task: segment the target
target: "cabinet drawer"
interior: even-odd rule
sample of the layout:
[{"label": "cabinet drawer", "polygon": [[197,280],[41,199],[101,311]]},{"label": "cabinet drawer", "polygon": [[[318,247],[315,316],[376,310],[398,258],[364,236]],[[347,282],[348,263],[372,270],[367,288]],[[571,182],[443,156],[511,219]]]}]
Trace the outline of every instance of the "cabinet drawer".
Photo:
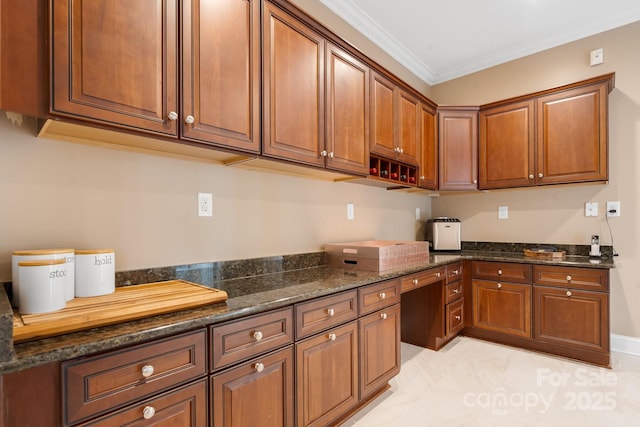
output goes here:
[{"label": "cabinet drawer", "polygon": [[608,291],[609,287],[608,278],[609,274],[608,270],[600,269],[580,268],[576,268],[553,266],[538,266],[537,264],[534,268],[534,283],[537,285],[543,285],[567,288],[581,289],[599,291]]},{"label": "cabinet drawer", "polygon": [[463,291],[463,281],[458,281],[456,282],[447,284],[445,287],[445,303],[449,303],[454,301],[462,297]]},{"label": "cabinet drawer", "polygon": [[357,318],[358,314],[357,305],[357,291],[353,290],[339,294],[295,305],[296,327],[296,340],[326,329]]},{"label": "cabinet drawer", "polygon": [[518,283],[531,283],[531,265],[513,263],[482,261],[472,261],[472,277],[476,278],[499,281]]},{"label": "cabinet drawer", "polygon": [[147,424],[157,426],[170,426],[178,425],[188,427],[204,426],[207,422],[207,380],[203,379],[195,383],[152,399],[147,400],[126,409],[82,425],[82,427],[115,427]]},{"label": "cabinet drawer", "polygon": [[462,298],[457,301],[446,305],[445,313],[446,319],[446,336],[450,337],[456,334],[463,329],[464,325],[464,312],[463,308],[464,300]]},{"label": "cabinet drawer", "polygon": [[460,262],[453,264],[449,265],[446,267],[447,277],[447,283],[449,283],[457,281],[462,279],[462,262]]},{"label": "cabinet drawer", "polygon": [[206,373],[206,331],[202,330],[129,348],[62,364],[63,386],[64,416],[67,424],[72,424],[113,409],[119,408],[129,403],[194,379]]},{"label": "cabinet drawer", "polygon": [[405,276],[401,280],[401,292],[404,293],[420,287],[441,281],[446,277],[446,267],[440,267]]},{"label": "cabinet drawer", "polygon": [[211,327],[211,338],[212,352],[211,369],[215,370],[222,367],[254,356],[293,342],[293,309],[291,308],[270,312],[252,317]]},{"label": "cabinet drawer", "polygon": [[361,316],[372,312],[387,306],[400,302],[400,280],[392,280],[360,288],[358,290],[359,312]]}]

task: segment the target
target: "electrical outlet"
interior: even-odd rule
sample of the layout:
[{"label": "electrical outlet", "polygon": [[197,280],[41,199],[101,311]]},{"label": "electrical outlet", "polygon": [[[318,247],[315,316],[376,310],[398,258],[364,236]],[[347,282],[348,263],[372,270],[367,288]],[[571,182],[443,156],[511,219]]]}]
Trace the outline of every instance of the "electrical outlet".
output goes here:
[{"label": "electrical outlet", "polygon": [[618,217],[621,215],[620,208],[620,201],[608,201],[607,204],[607,217]]},{"label": "electrical outlet", "polygon": [[585,205],[585,216],[588,217],[597,217],[598,215],[598,203],[596,202],[586,202]]},{"label": "electrical outlet", "polygon": [[203,217],[212,217],[212,193],[198,193],[198,216]]},{"label": "electrical outlet", "polygon": [[508,207],[506,206],[499,206],[498,209],[498,219],[508,219]]},{"label": "electrical outlet", "polygon": [[353,220],[354,218],[354,204],[350,203],[348,204],[347,205],[347,219],[349,220]]},{"label": "electrical outlet", "polygon": [[415,212],[415,216],[416,220],[420,220],[421,216],[421,213],[420,208],[416,208]]},{"label": "electrical outlet", "polygon": [[603,64],[604,60],[604,55],[603,48],[599,48],[594,50],[590,52],[590,65],[593,66]]}]

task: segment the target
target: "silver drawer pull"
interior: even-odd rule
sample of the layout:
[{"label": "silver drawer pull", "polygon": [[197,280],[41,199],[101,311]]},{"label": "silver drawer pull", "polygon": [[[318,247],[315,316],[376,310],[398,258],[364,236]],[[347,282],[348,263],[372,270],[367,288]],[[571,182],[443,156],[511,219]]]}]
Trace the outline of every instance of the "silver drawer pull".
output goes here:
[{"label": "silver drawer pull", "polygon": [[263,338],[263,333],[260,331],[254,331],[252,335],[255,341],[261,341]]},{"label": "silver drawer pull", "polygon": [[385,292],[381,292],[379,295],[379,298],[383,300],[386,298],[386,294]]},{"label": "silver drawer pull", "polygon": [[412,282],[414,285],[418,285],[419,282],[418,279],[413,279]]},{"label": "silver drawer pull", "polygon": [[452,273],[453,275],[457,275],[459,274],[459,270],[453,270]]},{"label": "silver drawer pull", "polygon": [[335,310],[333,308],[329,308],[328,310],[327,308],[327,313],[329,317],[333,317],[335,314]]},{"label": "silver drawer pull", "polygon": [[264,370],[264,364],[259,362],[255,364],[255,370],[260,373],[261,372]]},{"label": "silver drawer pull", "polygon": [[498,269],[497,272],[498,275],[502,275],[503,273],[504,272],[500,269]]},{"label": "silver drawer pull", "polygon": [[457,294],[461,291],[460,290],[456,288],[457,289],[453,289],[453,293],[456,294]]},{"label": "silver drawer pull", "polygon": [[498,283],[497,286],[498,289],[501,289],[502,288],[502,284],[500,283]]},{"label": "silver drawer pull", "polygon": [[440,272],[436,272],[435,275],[435,277],[439,278],[441,275],[441,273]]},{"label": "silver drawer pull", "polygon": [[571,275],[567,275],[566,278],[566,279],[569,283],[572,279],[572,276]]},{"label": "silver drawer pull", "polygon": [[153,418],[156,412],[154,407],[150,406],[146,406],[143,410],[143,418],[148,420],[149,419]]},{"label": "silver drawer pull", "polygon": [[455,318],[456,320],[460,321],[461,320],[461,316],[460,315],[456,315]]},{"label": "silver drawer pull", "polygon": [[381,313],[380,317],[381,317],[382,320],[386,320],[387,318],[387,314],[385,313]]},{"label": "silver drawer pull", "polygon": [[154,371],[154,367],[151,365],[144,365],[141,370],[142,376],[145,378],[147,378],[153,375]]},{"label": "silver drawer pull", "polygon": [[330,333],[329,332],[328,337],[330,341],[335,341],[337,337],[335,333]]},{"label": "silver drawer pull", "polygon": [[572,295],[572,292],[569,290],[566,291],[566,296],[569,297]]}]

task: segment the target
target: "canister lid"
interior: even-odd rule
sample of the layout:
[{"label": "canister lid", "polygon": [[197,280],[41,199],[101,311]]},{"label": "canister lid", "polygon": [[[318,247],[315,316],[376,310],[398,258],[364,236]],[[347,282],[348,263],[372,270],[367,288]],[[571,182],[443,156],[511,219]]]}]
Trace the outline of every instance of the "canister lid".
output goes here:
[{"label": "canister lid", "polygon": [[74,253],[74,249],[41,249],[39,250],[21,250],[13,251],[12,254],[18,256],[30,256],[51,255],[70,253]]},{"label": "canister lid", "polygon": [[97,254],[112,253],[115,251],[112,249],[90,249],[86,250],[75,250],[75,253],[80,255]]},{"label": "canister lid", "polygon": [[23,261],[19,262],[17,266],[24,267],[30,267],[43,266],[50,265],[65,264],[65,260],[63,259],[45,259],[45,260]]}]

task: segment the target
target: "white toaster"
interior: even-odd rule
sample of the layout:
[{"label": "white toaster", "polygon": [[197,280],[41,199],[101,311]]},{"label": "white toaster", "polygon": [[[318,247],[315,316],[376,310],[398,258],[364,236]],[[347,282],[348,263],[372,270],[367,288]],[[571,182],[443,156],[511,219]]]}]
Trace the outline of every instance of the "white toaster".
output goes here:
[{"label": "white toaster", "polygon": [[441,217],[440,217],[427,220],[426,238],[429,242],[430,247],[435,251],[457,250],[461,250],[461,222],[458,218]]}]

